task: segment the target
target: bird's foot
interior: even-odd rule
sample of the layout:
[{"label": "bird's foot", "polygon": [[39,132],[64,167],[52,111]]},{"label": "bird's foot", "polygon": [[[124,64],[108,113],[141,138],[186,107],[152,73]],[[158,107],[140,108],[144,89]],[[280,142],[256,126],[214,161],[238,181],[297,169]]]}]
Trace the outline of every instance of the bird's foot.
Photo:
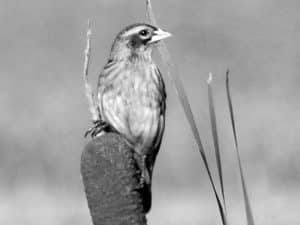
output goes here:
[{"label": "bird's foot", "polygon": [[93,138],[99,134],[104,131],[106,131],[110,130],[110,125],[106,122],[100,119],[100,120],[93,121],[93,126],[91,127],[85,132],[84,137],[87,137],[89,135]]}]

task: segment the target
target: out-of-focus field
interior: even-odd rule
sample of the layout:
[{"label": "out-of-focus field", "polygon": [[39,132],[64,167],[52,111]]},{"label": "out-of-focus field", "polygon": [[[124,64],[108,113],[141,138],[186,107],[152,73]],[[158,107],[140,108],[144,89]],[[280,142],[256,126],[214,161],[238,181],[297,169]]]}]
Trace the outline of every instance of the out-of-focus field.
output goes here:
[{"label": "out-of-focus field", "polygon": [[[224,79],[226,68],[231,70],[231,87],[235,110],[241,153],[255,218],[258,225],[299,224],[300,147],[300,88],[300,54],[299,1],[242,0],[190,1],[169,0],[163,1],[153,0],[154,9],[160,24],[174,35],[167,42],[175,63],[178,67],[188,94],[212,168],[214,164],[208,110],[206,81],[209,71],[214,74],[214,87],[218,124],[223,157],[230,219],[233,225],[242,225],[244,216],[237,165],[225,96]],[[83,56],[87,19],[91,18],[93,29],[93,54],[90,71],[91,81],[96,83],[96,78],[105,62],[114,37],[123,26],[145,19],[145,1],[131,0],[94,0],[90,1],[66,0],[37,0],[17,1],[0,0],[0,214],[0,225],[82,225],[91,224],[79,174],[80,152],[87,141],[82,136],[90,124],[90,118],[84,93],[82,78]],[[165,76],[168,96],[167,115],[165,135],[154,173],[153,208],[149,216],[149,224],[157,225],[164,224],[221,224],[212,192],[198,152],[182,110],[169,81]]]},{"label": "out-of-focus field", "polygon": [[[40,224],[63,225],[81,225],[92,224],[85,200],[83,196],[66,193],[55,193],[52,191],[44,191],[46,189],[26,188],[13,196],[9,196],[1,197],[0,209],[1,211],[0,224]],[[154,199],[153,208],[148,217],[148,225],[176,225],[185,224],[190,225],[203,224],[210,225],[221,224],[220,220],[213,197],[208,194],[201,193],[195,190],[184,190],[176,191],[162,191],[155,193]],[[294,198],[290,198],[286,193],[277,193],[273,195],[263,188],[258,191],[253,192],[255,204],[254,204],[256,220],[257,224],[285,224],[294,225],[298,225],[300,220],[298,203],[299,193],[293,191]],[[236,225],[245,224],[245,220],[242,203],[235,196],[229,200],[229,221],[231,225]]]}]

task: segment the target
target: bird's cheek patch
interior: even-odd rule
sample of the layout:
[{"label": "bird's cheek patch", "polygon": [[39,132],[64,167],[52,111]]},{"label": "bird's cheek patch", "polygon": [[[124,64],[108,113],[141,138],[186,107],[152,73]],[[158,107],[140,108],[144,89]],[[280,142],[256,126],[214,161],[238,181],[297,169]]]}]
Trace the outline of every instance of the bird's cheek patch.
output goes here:
[{"label": "bird's cheek patch", "polygon": [[148,37],[144,39],[142,39],[138,36],[133,36],[129,42],[130,47],[133,48],[138,48],[142,46],[143,45],[147,45],[151,39],[151,37]]},{"label": "bird's cheek patch", "polygon": [[143,44],[141,39],[136,36],[133,36],[131,40],[129,42],[130,47],[134,48],[138,48],[139,47]]}]

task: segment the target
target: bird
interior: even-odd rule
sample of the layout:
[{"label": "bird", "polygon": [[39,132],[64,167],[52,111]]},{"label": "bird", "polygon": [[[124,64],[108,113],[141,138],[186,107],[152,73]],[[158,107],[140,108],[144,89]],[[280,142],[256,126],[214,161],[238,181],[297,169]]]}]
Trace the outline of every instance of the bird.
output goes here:
[{"label": "bird", "polygon": [[112,45],[108,60],[98,78],[97,91],[96,95],[97,97],[96,103],[99,115],[99,119],[94,122],[94,127],[86,133],[86,135],[90,133],[92,137],[101,135],[104,132],[116,132],[123,136],[134,150],[138,166],[141,172],[141,180],[149,186],[151,185],[152,174],[155,160],[160,147],[165,127],[166,99],[166,93],[164,81],[160,71],[158,67],[152,58],[152,54],[153,50],[161,40],[171,37],[170,33],[158,27],[144,23],[136,23],[126,27],[118,33]]}]

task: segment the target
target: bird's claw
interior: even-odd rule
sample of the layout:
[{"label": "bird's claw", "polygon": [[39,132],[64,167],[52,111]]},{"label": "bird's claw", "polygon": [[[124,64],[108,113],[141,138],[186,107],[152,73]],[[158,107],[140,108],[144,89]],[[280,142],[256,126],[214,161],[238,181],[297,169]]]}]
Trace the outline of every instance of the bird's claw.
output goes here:
[{"label": "bird's claw", "polygon": [[93,138],[103,131],[109,130],[107,129],[110,127],[109,124],[102,120],[95,120],[97,121],[93,121],[93,126],[86,131],[84,135],[84,137],[87,137],[89,134]]}]

